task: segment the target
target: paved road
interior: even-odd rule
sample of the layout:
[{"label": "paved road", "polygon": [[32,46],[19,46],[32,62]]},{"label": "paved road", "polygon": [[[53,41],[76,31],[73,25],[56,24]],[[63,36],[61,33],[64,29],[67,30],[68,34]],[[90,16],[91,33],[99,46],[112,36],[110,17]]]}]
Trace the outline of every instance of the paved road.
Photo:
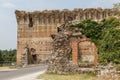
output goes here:
[{"label": "paved road", "polygon": [[34,73],[48,69],[47,68],[47,66],[33,66],[35,67],[22,68],[16,70],[6,71],[0,71],[0,80],[8,80],[22,76],[29,74]]}]

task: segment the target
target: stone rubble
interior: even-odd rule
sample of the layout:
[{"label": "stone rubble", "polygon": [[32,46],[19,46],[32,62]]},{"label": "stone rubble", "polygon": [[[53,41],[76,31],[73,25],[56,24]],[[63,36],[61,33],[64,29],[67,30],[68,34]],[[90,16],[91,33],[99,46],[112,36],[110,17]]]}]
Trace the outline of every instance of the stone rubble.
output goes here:
[{"label": "stone rubble", "polygon": [[[96,76],[101,77],[105,76],[104,77],[106,76],[111,77],[111,80],[119,80],[120,79],[120,72],[119,74],[120,71],[118,71],[114,68],[113,64],[109,63],[108,65],[104,66],[100,66],[96,67],[98,68],[98,75]],[[115,79],[118,78],[119,78],[119,79]]]},{"label": "stone rubble", "polygon": [[[52,39],[53,39],[52,46],[52,52],[51,59],[50,59],[48,68],[47,73],[54,73],[61,74],[76,73],[87,73],[94,72],[95,70],[89,67],[93,66],[93,64],[80,64],[82,65],[74,64],[74,63],[70,61],[70,56],[72,55],[71,52],[72,54],[72,49],[70,43],[70,41],[74,39],[83,37],[85,35],[82,35],[81,30],[81,29],[70,27],[72,24],[72,23],[73,22],[69,21],[67,22],[61,26],[59,27],[58,28],[58,34],[54,35],[51,35]],[[82,67],[80,68],[79,66],[85,66],[87,67],[83,69]]]}]

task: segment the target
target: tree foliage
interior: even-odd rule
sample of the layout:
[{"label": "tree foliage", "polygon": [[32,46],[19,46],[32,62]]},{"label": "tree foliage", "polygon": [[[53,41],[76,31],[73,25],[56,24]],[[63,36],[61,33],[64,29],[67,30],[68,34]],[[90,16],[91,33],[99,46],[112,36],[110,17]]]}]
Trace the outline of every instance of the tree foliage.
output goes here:
[{"label": "tree foliage", "polygon": [[82,33],[88,37],[89,38],[96,44],[98,48],[99,58],[99,62],[103,64],[105,64],[111,62],[116,63],[120,63],[120,19],[118,19],[114,17],[110,17],[106,19],[105,19],[100,22],[96,22],[89,19],[87,20],[85,20],[74,26],[75,27],[83,28],[82,29]]},{"label": "tree foliage", "polygon": [[120,3],[115,3],[117,4],[113,4],[113,7],[119,9],[120,9]]},{"label": "tree foliage", "polygon": [[12,49],[8,50],[0,50],[0,61],[3,62],[8,62],[8,61],[12,62],[16,62],[16,49],[10,50]]}]

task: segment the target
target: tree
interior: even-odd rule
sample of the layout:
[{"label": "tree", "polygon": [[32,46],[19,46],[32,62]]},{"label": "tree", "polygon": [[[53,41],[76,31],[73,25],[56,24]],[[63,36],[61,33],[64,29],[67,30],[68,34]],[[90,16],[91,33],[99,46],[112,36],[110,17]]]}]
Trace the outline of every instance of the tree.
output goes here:
[{"label": "tree", "polygon": [[2,56],[2,51],[0,49],[0,61],[3,61]]},{"label": "tree", "polygon": [[120,9],[120,3],[115,3],[117,4],[113,4],[113,7],[119,9]]},{"label": "tree", "polygon": [[12,49],[8,50],[0,50],[0,61],[9,62],[7,61],[16,62],[16,49],[10,50]]},{"label": "tree", "polygon": [[120,2],[119,2],[115,4],[113,4],[113,9],[115,13],[119,16],[120,16]]}]

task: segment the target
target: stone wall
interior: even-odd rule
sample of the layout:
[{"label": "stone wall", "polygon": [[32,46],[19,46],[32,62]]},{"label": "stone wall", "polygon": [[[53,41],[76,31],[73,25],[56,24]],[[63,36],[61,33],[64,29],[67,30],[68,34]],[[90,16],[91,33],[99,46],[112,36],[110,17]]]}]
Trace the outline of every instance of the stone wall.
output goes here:
[{"label": "stone wall", "polygon": [[50,36],[51,34],[55,34],[57,31],[57,26],[64,23],[65,21],[69,19],[70,20],[77,20],[79,21],[84,20],[89,18],[94,20],[99,21],[110,16],[116,16],[117,14],[117,12],[113,9],[105,9],[97,8],[99,9],[90,8],[88,9],[78,9],[70,10],[66,9],[59,11],[61,10],[52,10],[36,11],[32,12],[20,11],[16,10],[15,12],[18,26],[18,32],[17,39],[18,37],[17,46],[17,64],[20,64],[21,60],[21,57],[24,50],[23,50],[25,45],[27,44],[29,47],[30,48],[34,48],[36,50],[36,54],[37,54],[39,59],[47,59],[47,57],[46,56],[50,54],[50,48],[51,48],[50,44],[52,40],[51,40]]},{"label": "stone wall", "polygon": [[[50,61],[49,59],[49,63],[47,71],[49,73],[65,74],[74,73],[88,73],[93,72],[96,70],[90,67],[92,67],[97,65],[97,56],[98,54],[97,49],[94,43],[92,42],[86,37],[81,33],[81,29],[80,28],[72,27],[70,26],[73,25],[73,21],[66,21],[68,22],[64,22],[66,23],[58,27],[58,33],[51,36],[53,40],[52,45],[52,55]],[[72,56],[72,60],[70,59]],[[84,62],[87,61],[87,63]],[[84,69],[83,67],[84,65]],[[82,63],[84,64],[81,64]]]}]

